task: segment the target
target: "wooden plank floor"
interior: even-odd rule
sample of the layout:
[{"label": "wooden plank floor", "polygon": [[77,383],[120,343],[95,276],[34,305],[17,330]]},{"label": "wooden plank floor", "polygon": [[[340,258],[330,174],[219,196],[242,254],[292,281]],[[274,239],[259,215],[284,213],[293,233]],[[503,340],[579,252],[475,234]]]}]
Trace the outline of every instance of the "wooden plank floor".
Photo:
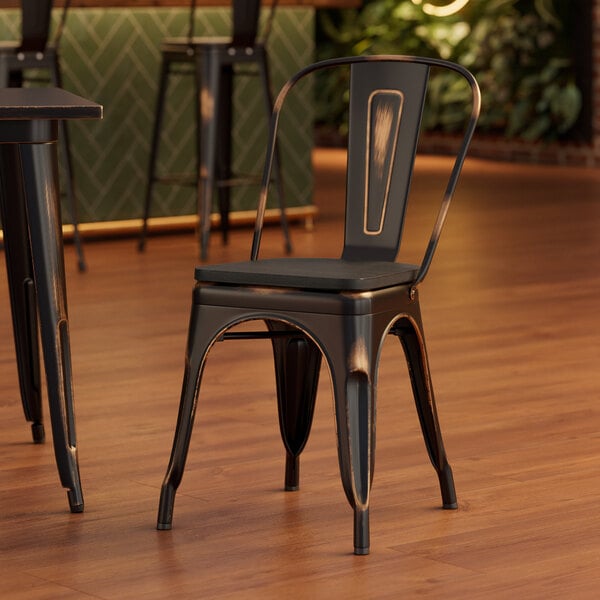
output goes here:
[{"label": "wooden plank floor", "polygon": [[[268,342],[232,342],[215,347],[207,366],[188,466],[175,506],[174,529],[168,533],[154,530],[159,489],[169,455],[178,402],[196,245],[193,235],[152,237],[145,254],[137,253],[133,239],[87,243],[89,273],[78,274],[72,246],[66,252],[80,466],[86,504],[85,514],[71,515],[58,481],[51,444],[33,446],[20,406],[5,277],[1,278],[0,423],[0,597],[14,599],[146,599],[491,598],[598,598],[600,579],[600,172],[592,170],[522,166],[469,160],[435,262],[422,291],[423,311],[440,418],[459,496],[459,511],[441,511],[436,479],[423,447],[400,346],[391,339],[384,346],[379,383],[377,463],[372,498],[372,553],[366,557],[352,556],[352,516],[339,482],[329,377],[323,371],[313,433],[303,457],[301,491],[283,493],[283,454],[278,431],[271,360]],[[314,230],[293,229],[297,254],[337,255],[341,243],[342,157],[338,151],[317,151],[316,202],[321,212]],[[419,161],[403,256],[419,257],[418,234],[431,224],[429,192],[449,162],[441,157]],[[249,251],[250,231],[236,230],[227,249],[213,236],[211,261],[243,259]],[[282,249],[280,231],[274,226],[265,232],[265,255],[279,255]]]}]

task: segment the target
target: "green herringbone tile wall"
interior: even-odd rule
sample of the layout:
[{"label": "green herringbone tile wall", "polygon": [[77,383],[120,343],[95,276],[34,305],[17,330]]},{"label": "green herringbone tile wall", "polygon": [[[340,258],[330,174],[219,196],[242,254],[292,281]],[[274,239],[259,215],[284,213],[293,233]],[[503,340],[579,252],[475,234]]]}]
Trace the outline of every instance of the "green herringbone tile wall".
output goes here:
[{"label": "green herringbone tile wall", "polygon": [[[70,129],[79,199],[81,222],[109,221],[141,217],[160,60],[159,44],[164,37],[184,35],[187,30],[187,9],[149,9],[71,9],[61,44],[64,88],[105,105],[105,116],[102,122],[73,122]],[[287,202],[293,206],[310,204],[312,191],[310,152],[312,145],[312,127],[311,90],[305,87],[293,99],[282,125],[281,147]],[[273,86],[275,93],[290,75],[314,59],[314,13],[313,9],[291,8],[278,10],[269,42],[269,53]],[[245,173],[260,172],[263,164],[266,135],[266,117],[257,78],[238,78],[234,97],[234,170]],[[194,99],[192,78],[182,77],[172,83],[158,165],[167,172],[193,172],[195,154]],[[157,186],[151,216],[193,215],[197,211],[194,189],[172,186]],[[198,11],[197,34],[226,35],[230,30],[229,9],[209,8]],[[3,10],[0,14],[0,39],[19,39],[19,11]],[[232,211],[256,207],[257,187],[235,189],[232,198]]]}]

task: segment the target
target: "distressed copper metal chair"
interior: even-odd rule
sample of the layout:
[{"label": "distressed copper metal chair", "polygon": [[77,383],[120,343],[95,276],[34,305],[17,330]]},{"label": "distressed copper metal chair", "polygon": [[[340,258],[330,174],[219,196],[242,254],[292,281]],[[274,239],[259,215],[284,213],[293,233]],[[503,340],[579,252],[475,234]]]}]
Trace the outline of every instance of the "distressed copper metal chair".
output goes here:
[{"label": "distressed copper metal chair", "polygon": [[[196,269],[182,396],[171,459],[162,488],[157,529],[171,528],[175,495],[184,470],[204,365],[210,348],[218,340],[245,337],[271,337],[273,343],[281,431],[287,455],[285,489],[298,489],[299,457],[310,431],[321,357],[325,357],[333,382],[340,468],[344,491],[354,511],[354,550],[357,555],[369,553],[369,499],[375,455],[375,402],[378,362],[384,338],[390,334],[398,337],[405,351],[419,418],[429,456],[438,475],[444,509],[458,507],[451,469],[447,461],[436,412],[419,305],[418,288],[430,266],[479,113],[480,93],[474,77],[460,66],[441,60],[400,56],[375,56],[327,60],[304,69],[288,82],[276,99],[251,258],[248,262],[201,266]],[[280,109],[290,89],[310,72],[349,64],[351,72],[345,238],[341,259],[285,258],[258,260],[258,253]],[[449,69],[466,79],[472,96],[472,108],[426,252],[420,265],[396,263],[430,67]],[[228,331],[231,327],[252,320],[265,321],[268,331]]]},{"label": "distressed copper metal chair", "polygon": [[[239,185],[260,185],[260,177],[244,174],[233,174],[231,167],[231,146],[232,104],[234,76],[259,76],[268,120],[273,107],[266,46],[278,0],[273,1],[260,39],[257,39],[261,0],[232,0],[232,37],[195,37],[195,23],[196,1],[192,0],[190,8],[188,37],[165,39],[161,45],[162,63],[152,139],[142,227],[138,247],[141,252],[145,247],[152,199],[156,183],[190,185],[197,187],[200,227],[200,253],[203,260],[207,259],[210,230],[210,220],[214,190],[218,191],[220,217],[224,243],[226,243],[229,229],[230,188]],[[166,94],[172,75],[194,75],[197,101],[196,108],[196,172],[192,174],[157,174],[157,163],[161,131],[163,126]],[[275,158],[275,171],[286,251],[291,248],[284,206],[282,176],[277,152]]]},{"label": "distressed copper metal chair", "polygon": [[[63,9],[53,39],[49,39],[51,15],[54,2],[50,0],[21,0],[21,19],[22,39],[18,41],[0,41],[0,87],[22,87],[24,83],[49,83],[54,87],[63,88],[59,56],[59,46],[71,0],[65,0]],[[73,228],[73,237],[77,253],[79,270],[86,271],[86,265],[78,223],[78,213],[68,128],[66,121],[60,121],[62,163],[65,173],[66,195]]]}]

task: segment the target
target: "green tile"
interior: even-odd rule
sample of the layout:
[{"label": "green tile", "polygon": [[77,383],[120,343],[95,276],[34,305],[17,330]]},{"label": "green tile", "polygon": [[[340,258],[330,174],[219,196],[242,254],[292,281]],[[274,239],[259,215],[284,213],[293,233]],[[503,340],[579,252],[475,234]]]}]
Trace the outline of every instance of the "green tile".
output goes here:
[{"label": "green tile", "polygon": [[[82,222],[139,218],[142,213],[150,140],[156,100],[160,59],[159,44],[164,37],[184,35],[187,31],[187,9],[148,8],[144,9],[71,9],[61,44],[64,88],[105,105],[105,119],[101,122],[72,122],[70,129]],[[298,69],[314,60],[314,11],[310,9],[280,9],[276,16],[269,45],[272,82],[275,92]],[[161,145],[160,168],[193,172],[195,164],[194,96],[191,77],[184,77],[171,88],[165,120],[167,126]],[[263,100],[255,81],[240,83],[234,96],[234,170],[242,172],[260,172],[264,159],[266,133]],[[311,203],[312,179],[310,152],[312,145],[310,87],[294,105],[294,110],[301,114],[301,130],[285,126],[282,132],[281,147],[289,205],[305,205]],[[152,213],[155,217],[196,213],[196,195],[193,189],[157,186]],[[230,29],[228,9],[215,8],[198,11],[197,35],[226,35]],[[0,36],[4,39],[15,39],[20,35],[18,10],[2,10],[0,14]],[[254,208],[257,200],[257,188],[235,190],[232,196],[232,210]]]}]

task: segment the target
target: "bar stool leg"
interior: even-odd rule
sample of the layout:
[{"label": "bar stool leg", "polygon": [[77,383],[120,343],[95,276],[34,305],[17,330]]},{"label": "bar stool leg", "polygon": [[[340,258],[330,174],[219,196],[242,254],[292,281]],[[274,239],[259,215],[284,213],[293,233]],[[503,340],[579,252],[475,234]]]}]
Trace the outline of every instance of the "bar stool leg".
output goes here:
[{"label": "bar stool leg", "polygon": [[42,344],[47,382],[54,447],[61,483],[67,490],[71,512],[82,512],[84,507],[77,457],[73,403],[72,376],[63,253],[58,188],[58,168],[54,143],[39,144],[20,144],[14,147],[19,154],[21,165],[28,219],[40,319]]},{"label": "bar stool leg", "polygon": [[218,133],[218,121],[220,117],[220,73],[218,57],[215,52],[204,52],[200,61],[201,73],[198,73],[198,77],[201,82],[201,100],[202,104],[201,113],[202,117],[200,165],[200,184],[198,188],[198,210],[200,218],[200,257],[203,261],[207,260],[211,223],[212,204],[216,170],[216,145]]},{"label": "bar stool leg", "polygon": [[[80,234],[77,202],[70,145],[67,122],[63,120],[59,123],[61,138],[61,151],[66,178],[66,184],[67,200],[73,228],[73,237],[78,259],[78,267],[80,272],[85,272],[87,267],[84,255],[83,246]],[[53,85],[62,89],[62,78],[58,61],[58,56],[56,56],[51,69],[51,76]]]},{"label": "bar stool leg", "polygon": [[219,95],[220,101],[217,128],[217,134],[218,138],[217,147],[216,180],[222,182],[218,187],[218,194],[222,236],[224,245],[228,243],[231,187],[230,182],[232,175],[231,163],[232,159],[231,144],[232,120],[233,85],[233,65],[222,65],[219,80]]},{"label": "bar stool leg", "polygon": [[201,214],[200,210],[201,202],[200,192],[202,183],[201,176],[201,171],[202,165],[201,161],[202,149],[202,94],[203,90],[202,85],[202,64],[203,58],[201,53],[196,53],[194,64],[194,82],[196,97],[195,124],[196,128],[195,133],[196,150],[195,159],[195,181],[196,203],[196,211],[199,220],[196,228],[196,232],[200,239],[201,222],[200,224]]},{"label": "bar stool leg", "polygon": [[[292,249],[286,212],[285,209],[285,203],[282,168],[281,164],[279,146],[276,141],[273,164],[275,181],[277,192],[280,211],[280,221],[284,239],[285,250],[287,254],[291,254]],[[268,126],[273,108],[273,99],[271,93],[271,86],[267,58],[263,51],[260,56],[260,60],[258,61],[260,74],[263,87],[263,92],[267,117],[267,126]]]},{"label": "bar stool leg", "polygon": [[149,217],[153,190],[156,179],[156,164],[161,131],[164,117],[164,107],[170,69],[170,61],[163,55],[160,77],[152,136],[151,146],[148,167],[147,187],[146,188],[142,228],[138,243],[138,250],[141,252],[145,250],[146,241],[148,232],[147,228],[147,224]]}]

